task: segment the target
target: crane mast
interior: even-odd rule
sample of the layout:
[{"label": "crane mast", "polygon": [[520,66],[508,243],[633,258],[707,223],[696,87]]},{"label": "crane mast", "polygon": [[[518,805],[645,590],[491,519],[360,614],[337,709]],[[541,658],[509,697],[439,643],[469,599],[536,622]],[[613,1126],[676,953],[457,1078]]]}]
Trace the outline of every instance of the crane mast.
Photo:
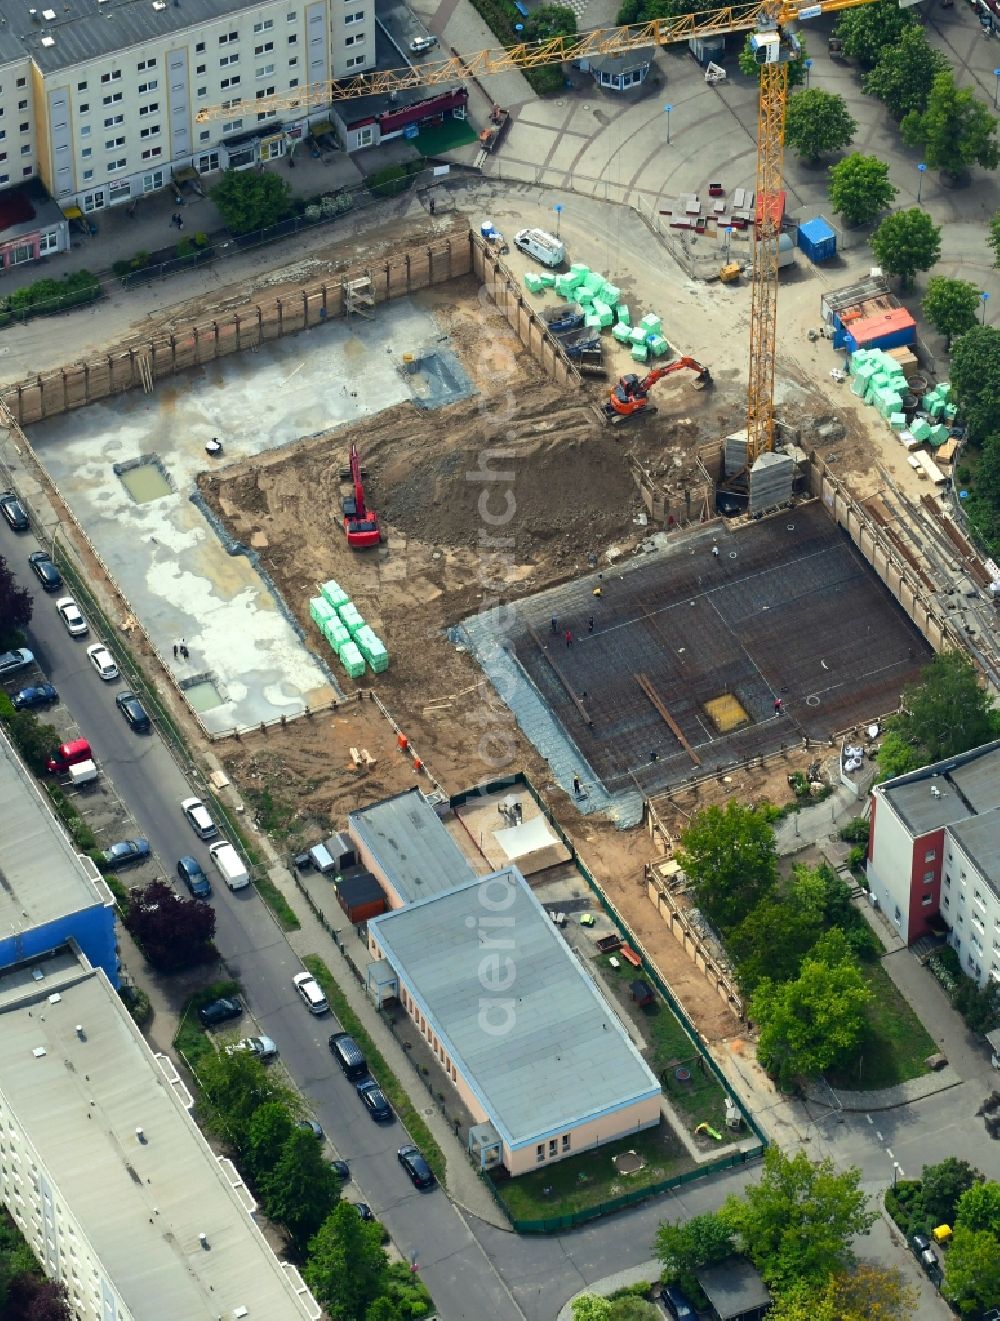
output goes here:
[{"label": "crane mast", "polygon": [[751,467],[760,455],[773,449],[774,431],[774,385],[777,325],[777,299],[781,219],[778,197],[781,191],[785,116],[789,71],[787,61],[762,67],[758,112],[758,147],[756,181],[756,222],[752,228],[752,274],[747,424],[747,468]]}]

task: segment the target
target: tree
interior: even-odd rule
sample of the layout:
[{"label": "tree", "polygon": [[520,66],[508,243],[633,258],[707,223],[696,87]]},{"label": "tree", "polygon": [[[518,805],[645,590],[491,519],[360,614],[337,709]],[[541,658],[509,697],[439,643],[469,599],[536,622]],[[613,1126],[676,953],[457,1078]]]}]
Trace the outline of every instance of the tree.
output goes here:
[{"label": "tree", "polygon": [[908,210],[897,211],[884,218],[871,238],[871,246],[877,260],[889,274],[899,276],[904,288],[909,286],[917,272],[929,270],[940,257],[940,228],[934,225],[927,213],[918,206]]},{"label": "tree", "polygon": [[841,15],[834,33],[842,42],[843,53],[850,58],[857,59],[863,67],[872,67],[878,62],[883,52],[894,47],[907,29],[915,24],[915,20],[908,10],[900,10],[895,0],[877,0],[877,2]]},{"label": "tree", "polygon": [[62,1282],[43,1278],[34,1272],[22,1275],[12,1282],[8,1297],[7,1309],[3,1314],[5,1321],[70,1321],[71,1316],[66,1289]]},{"label": "tree", "polygon": [[991,326],[977,326],[961,338],[956,345],[951,360],[950,378],[973,438],[980,440],[991,434],[1000,433],[1000,331]]},{"label": "tree", "polygon": [[31,620],[33,604],[31,597],[27,589],[18,585],[4,557],[0,556],[0,650],[6,650],[20,642],[20,630],[27,627]]},{"label": "tree", "polygon": [[912,24],[903,28],[895,42],[880,53],[876,67],[862,80],[865,93],[879,98],[898,121],[911,112],[922,112],[926,107],[935,76],[949,69],[947,58],[928,43],[922,27]]},{"label": "tree", "polygon": [[388,1257],[381,1245],[381,1226],[376,1222],[362,1221],[352,1203],[341,1202],[324,1222],[309,1246],[309,1255],[304,1271],[305,1279],[332,1321],[363,1321],[367,1308],[385,1291],[388,1277]]},{"label": "tree", "polygon": [[391,1298],[383,1295],[375,1299],[368,1307],[364,1315],[364,1321],[408,1321],[413,1314],[409,1312],[404,1312],[401,1306]]},{"label": "tree", "polygon": [[558,4],[545,4],[533,11],[525,22],[523,36],[525,41],[541,41],[563,36],[573,36],[577,31],[577,21],[573,10],[566,6]]},{"label": "tree", "polygon": [[218,957],[213,941],[216,917],[213,907],[200,901],[181,897],[165,881],[155,880],[145,887],[131,889],[126,926],[141,946],[146,957],[153,966],[162,971],[174,971],[210,961]]},{"label": "tree", "polygon": [[990,219],[987,236],[987,244],[992,249],[994,256],[994,266],[1000,267],[1000,210]]},{"label": "tree", "polygon": [[582,1295],[573,1300],[571,1307],[573,1321],[612,1321],[612,1305],[608,1299],[601,1296],[587,1293]]},{"label": "tree", "polygon": [[804,868],[798,869],[793,880],[782,891],[765,897],[727,937],[727,948],[736,963],[740,985],[749,996],[763,978],[768,977],[775,982],[789,981],[797,976],[803,959],[821,935],[824,923],[825,884],[816,873]]},{"label": "tree", "polygon": [[974,1230],[985,1230],[1000,1238],[1000,1183],[994,1181],[973,1183],[959,1198],[953,1221],[942,1222],[961,1226]]},{"label": "tree", "polygon": [[681,848],[678,861],[692,884],[696,901],[709,919],[724,933],[737,925],[774,886],[777,871],[774,833],[763,812],[742,805],[732,799],[723,810],[714,805],[697,814],[680,838]]},{"label": "tree", "polygon": [[279,1081],[279,1075],[268,1071],[258,1058],[248,1052],[238,1051],[230,1054],[220,1051],[205,1056],[200,1062],[197,1073],[202,1092],[200,1106],[205,1108],[210,1125],[231,1143],[242,1156],[250,1151],[252,1121],[256,1111],[271,1102],[278,1102],[294,1114],[298,1112],[300,1105],[296,1092]]},{"label": "tree", "polygon": [[[889,719],[882,749],[892,736],[890,749],[897,775],[902,762],[902,749],[909,749],[907,771],[957,755],[988,742],[997,736],[1000,721],[986,689],[980,686],[975,666],[962,652],[942,652],[923,669],[919,682],[905,690],[902,704],[904,712]],[[880,753],[880,769],[885,769]]]},{"label": "tree", "polygon": [[933,277],[928,280],[922,307],[924,314],[937,331],[946,338],[946,348],[950,348],[952,340],[961,336],[976,326],[980,302],[979,287],[965,280]]},{"label": "tree", "polygon": [[[316,1139],[311,1129],[296,1127],[291,1131],[273,1168],[261,1181],[264,1208],[267,1215],[285,1226],[299,1251],[304,1252],[310,1241],[340,1201],[340,1179],[323,1155],[322,1145]],[[357,1218],[357,1213],[352,1205],[351,1212]]]},{"label": "tree", "polygon": [[[419,1274],[405,1262],[397,1261],[389,1264],[384,1298],[398,1310],[401,1321],[410,1321],[414,1318],[430,1316],[434,1309],[431,1297]],[[379,1299],[368,1307],[364,1321],[371,1321],[371,1310],[377,1306]],[[389,1321],[396,1321],[391,1316]]]},{"label": "tree", "polygon": [[849,155],[829,168],[830,197],[834,212],[843,215],[846,224],[854,225],[869,223],[891,204],[898,191],[890,182],[888,166],[876,156],[866,156],[856,152]]},{"label": "tree", "polygon": [[933,1225],[953,1224],[960,1199],[983,1178],[982,1174],[966,1161],[953,1157],[948,1157],[937,1164],[923,1167],[920,1188],[920,1211],[926,1223]]},{"label": "tree", "polygon": [[662,1279],[667,1283],[677,1283],[686,1294],[694,1294],[697,1287],[696,1272],[706,1266],[717,1264],[732,1254],[734,1248],[733,1229],[715,1213],[706,1213],[678,1223],[665,1222],[658,1227],[654,1243],[654,1253],[663,1266]]},{"label": "tree", "polygon": [[7,723],[11,737],[24,761],[35,774],[41,776],[46,772],[48,759],[60,743],[60,735],[54,726],[42,721],[32,711],[24,710],[11,713]]},{"label": "tree", "polygon": [[839,95],[814,88],[797,91],[788,101],[785,124],[785,139],[787,144],[813,164],[822,156],[840,150],[851,142],[857,130],[857,123],[849,113],[844,99]]},{"label": "tree", "polygon": [[236,171],[228,168],[224,173],[221,180],[211,191],[211,197],[230,232],[236,236],[277,224],[287,216],[291,206],[291,187],[285,179],[270,171]]},{"label": "tree", "polygon": [[955,180],[963,178],[974,163],[993,171],[1000,162],[1000,149],[995,140],[998,119],[977,99],[972,89],[956,87],[951,70],[936,74],[924,111],[911,110],[903,119],[901,125],[902,136],[907,145],[921,150],[925,163]]},{"label": "tree", "polygon": [[276,1167],[282,1155],[283,1150],[294,1129],[293,1117],[285,1105],[278,1099],[261,1104],[253,1113],[248,1127],[247,1148],[250,1169],[255,1179],[259,1182]]},{"label": "tree", "polygon": [[829,1158],[814,1163],[801,1151],[791,1158],[774,1145],[764,1152],[762,1181],[749,1186],[742,1195],[730,1195],[718,1214],[736,1236],[769,1285],[780,1290],[796,1282],[823,1284],[832,1272],[845,1269],[854,1261],[851,1244],[854,1236],[868,1232],[876,1217],[860,1187],[861,1171],[854,1167],[838,1174]]},{"label": "tree", "polygon": [[868,1264],[832,1276],[819,1286],[799,1285],[781,1293],[768,1315],[769,1321],[905,1321],[912,1316],[918,1297],[917,1292],[905,1284],[899,1270]]},{"label": "tree", "polygon": [[815,1077],[852,1055],[865,1030],[865,1009],[873,997],[841,931],[826,932],[803,961],[797,979],[780,985],[767,978],[761,980],[750,1002],[750,1016],[760,1027],[758,1055],[762,1065],[786,1084],[798,1076]]},{"label": "tree", "polygon": [[[806,42],[800,34],[799,39],[800,48],[799,54],[788,63],[788,88],[793,89],[804,84],[806,76],[805,64],[807,57]],[[738,67],[745,76],[759,81],[763,65],[758,64],[751,48],[751,38],[748,34],[738,56]]]},{"label": "tree", "polygon": [[975,1230],[957,1226],[944,1259],[944,1281],[942,1292],[956,1307],[960,1315],[966,1317],[978,1317],[987,1310],[1000,1304],[1000,1243],[994,1235],[984,1230]]}]

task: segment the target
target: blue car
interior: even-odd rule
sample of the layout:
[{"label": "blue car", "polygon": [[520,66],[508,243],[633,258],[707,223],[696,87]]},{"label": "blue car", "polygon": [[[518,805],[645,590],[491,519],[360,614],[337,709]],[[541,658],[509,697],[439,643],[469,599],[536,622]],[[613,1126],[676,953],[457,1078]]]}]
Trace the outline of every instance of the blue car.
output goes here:
[{"label": "blue car", "polygon": [[11,701],[15,710],[29,709],[48,705],[58,700],[58,693],[54,686],[48,683],[42,683],[21,689],[12,696]]},{"label": "blue car", "polygon": [[190,856],[184,856],[177,862],[177,872],[180,879],[184,882],[192,896],[198,898],[207,898],[211,893],[211,884],[197,860]]}]

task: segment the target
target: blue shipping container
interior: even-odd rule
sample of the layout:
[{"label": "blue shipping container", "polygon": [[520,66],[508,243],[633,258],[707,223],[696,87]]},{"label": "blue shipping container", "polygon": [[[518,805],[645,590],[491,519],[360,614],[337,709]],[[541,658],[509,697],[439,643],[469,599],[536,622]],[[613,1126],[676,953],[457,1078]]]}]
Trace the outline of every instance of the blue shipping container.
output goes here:
[{"label": "blue shipping container", "polygon": [[817,263],[831,259],[836,253],[836,234],[824,217],[819,216],[801,225],[798,230],[798,246],[812,262]]}]

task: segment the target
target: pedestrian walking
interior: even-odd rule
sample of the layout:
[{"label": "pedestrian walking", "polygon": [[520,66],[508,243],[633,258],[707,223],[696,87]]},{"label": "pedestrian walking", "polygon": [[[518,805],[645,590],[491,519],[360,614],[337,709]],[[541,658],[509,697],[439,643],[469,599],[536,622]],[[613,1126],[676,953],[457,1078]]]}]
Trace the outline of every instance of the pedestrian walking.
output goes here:
[{"label": "pedestrian walking", "polygon": [[429,214],[433,216],[435,212],[435,200],[431,197],[428,204]]},{"label": "pedestrian walking", "polygon": [[178,657],[179,653],[179,647],[176,642],[173,646],[173,654],[175,661]]},{"label": "pedestrian walking", "polygon": [[182,231],[184,228],[184,222],[182,216],[178,215],[177,225],[178,229]]},{"label": "pedestrian walking", "polygon": [[565,644],[567,648],[571,645],[572,641],[572,633],[568,628],[565,633]]},{"label": "pedestrian walking", "polygon": [[718,545],[712,545],[712,552],[713,557],[718,558],[720,554],[720,551]]},{"label": "pedestrian walking", "polygon": [[551,619],[551,631],[553,635],[557,634],[558,630],[558,623],[557,619],[554,615]]},{"label": "pedestrian walking", "polygon": [[186,660],[190,659],[189,658],[189,651],[186,645],[182,645],[180,649],[181,653],[181,657]]},{"label": "pedestrian walking", "polygon": [[593,633],[594,629],[594,617],[590,616],[588,622],[588,633]]},{"label": "pedestrian walking", "polygon": [[782,699],[779,697],[775,698],[774,705],[774,711],[775,715],[782,715]]}]

